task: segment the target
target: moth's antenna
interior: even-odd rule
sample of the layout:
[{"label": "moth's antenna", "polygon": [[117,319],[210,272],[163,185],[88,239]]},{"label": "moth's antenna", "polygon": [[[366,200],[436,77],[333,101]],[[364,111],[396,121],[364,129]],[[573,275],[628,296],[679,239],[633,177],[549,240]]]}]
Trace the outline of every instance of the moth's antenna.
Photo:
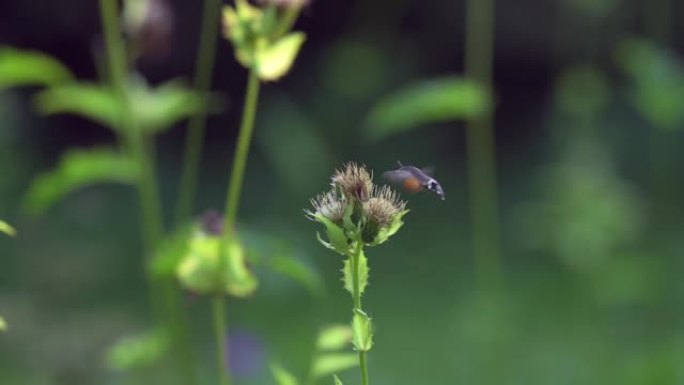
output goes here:
[{"label": "moth's antenna", "polygon": [[403,165],[398,159],[397,161],[398,165],[401,167],[403,167]]}]

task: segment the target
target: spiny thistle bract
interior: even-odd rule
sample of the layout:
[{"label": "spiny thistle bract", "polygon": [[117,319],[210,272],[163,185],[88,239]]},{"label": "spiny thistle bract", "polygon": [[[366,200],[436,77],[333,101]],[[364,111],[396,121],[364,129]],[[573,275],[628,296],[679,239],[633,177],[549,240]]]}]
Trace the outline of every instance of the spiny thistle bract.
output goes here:
[{"label": "spiny thistle bract", "polygon": [[322,223],[326,228],[329,241],[320,240],[323,245],[344,255],[348,255],[351,247],[359,240],[368,246],[373,246],[383,243],[399,230],[403,224],[402,217],[409,211],[405,208],[406,203],[400,200],[398,194],[389,187],[373,185],[372,176],[365,167],[349,162],[343,168],[336,170],[331,179],[332,190],[324,193],[311,200],[313,210],[306,210],[307,216],[311,219]]}]

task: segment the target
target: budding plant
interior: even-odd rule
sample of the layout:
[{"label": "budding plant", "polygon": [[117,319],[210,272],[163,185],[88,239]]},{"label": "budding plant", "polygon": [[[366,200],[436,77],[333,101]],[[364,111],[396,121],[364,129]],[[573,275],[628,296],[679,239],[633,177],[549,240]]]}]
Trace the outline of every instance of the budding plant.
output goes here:
[{"label": "budding plant", "polygon": [[[371,175],[365,167],[351,162],[335,172],[331,179],[331,190],[311,200],[313,210],[305,210],[310,219],[320,223],[326,228],[327,241],[317,234],[319,242],[328,248],[346,257],[342,268],[344,288],[351,293],[353,301],[352,316],[352,344],[358,353],[362,384],[368,385],[367,354],[373,346],[373,324],[371,319],[363,309],[361,299],[369,279],[369,269],[367,259],[364,253],[364,247],[374,247],[385,242],[400,229],[403,224],[402,218],[409,211],[405,207],[406,203],[400,200],[397,193],[387,186],[378,186],[373,184]],[[335,383],[342,383],[335,377]]]}]

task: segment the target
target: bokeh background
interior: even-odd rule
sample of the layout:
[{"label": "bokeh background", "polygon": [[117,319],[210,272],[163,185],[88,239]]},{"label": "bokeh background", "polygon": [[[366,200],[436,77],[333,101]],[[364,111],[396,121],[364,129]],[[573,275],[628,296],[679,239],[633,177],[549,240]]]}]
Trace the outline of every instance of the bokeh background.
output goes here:
[{"label": "bokeh background", "polygon": [[[448,197],[443,202],[428,194],[405,195],[411,210],[400,233],[387,244],[368,251],[372,279],[364,301],[378,328],[369,364],[372,384],[684,384],[684,223],[683,186],[684,71],[682,55],[684,3],[674,0],[530,0],[496,2],[493,82],[495,107],[496,163],[502,274],[498,296],[481,297],[473,256],[465,129],[461,120],[425,125],[370,141],[368,116],[379,101],[408,84],[464,73],[465,1],[443,0],[348,1],[318,0],[304,11],[296,27],[309,37],[290,75],[263,88],[239,217],[245,229],[271,236],[319,274],[325,293],[317,296],[288,279],[260,270],[261,286],[253,298],[228,302],[236,377],[239,384],[272,384],[267,365],[275,359],[298,375],[306,372],[316,332],[322,325],[347,321],[351,300],[340,284],[341,257],[316,243],[316,225],[303,217],[309,198],[326,189],[330,173],[348,159],[364,163],[379,174],[397,162],[433,167]],[[35,176],[55,166],[65,149],[113,144],[113,134],[95,123],[70,115],[41,116],[30,98],[35,88],[17,88],[0,91],[0,216],[18,228],[17,238],[0,237],[0,312],[10,326],[0,337],[0,384],[158,384],[154,378],[118,372],[106,366],[106,349],[120,337],[146,329],[150,322],[141,258],[140,219],[135,190],[125,186],[103,185],[80,189],[38,216],[27,215],[21,204]],[[3,0],[0,4],[0,45],[43,51],[63,61],[80,79],[98,79],[95,54],[101,38],[96,1]],[[222,208],[247,72],[235,62],[229,42],[220,39],[212,89],[222,95],[223,111],[209,117],[196,214]],[[192,78],[200,25],[201,1],[172,0],[173,36],[168,51],[139,61],[135,67],[152,85],[175,77]],[[186,123],[180,124],[157,137],[157,161],[164,206],[169,224],[177,193]],[[187,303],[201,383],[214,383],[214,353],[207,298],[188,296]],[[341,374],[346,383],[358,383],[356,369]]]}]

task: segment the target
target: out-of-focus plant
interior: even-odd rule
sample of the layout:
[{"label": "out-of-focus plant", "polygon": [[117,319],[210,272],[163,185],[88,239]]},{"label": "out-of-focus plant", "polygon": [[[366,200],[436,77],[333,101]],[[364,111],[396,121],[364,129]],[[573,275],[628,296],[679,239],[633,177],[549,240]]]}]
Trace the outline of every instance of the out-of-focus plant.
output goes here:
[{"label": "out-of-focus plant", "polygon": [[368,119],[368,137],[373,140],[379,140],[391,135],[397,134],[421,127],[426,124],[455,121],[475,117],[480,115],[491,108],[490,95],[476,82],[457,77],[445,77],[445,78],[426,80],[411,84],[391,94],[377,102],[370,112]]},{"label": "out-of-focus plant", "polygon": [[10,236],[15,236],[16,234],[16,230],[10,225],[7,222],[0,220],[0,232]]},{"label": "out-of-focus plant", "polygon": [[624,41],[617,47],[616,56],[618,65],[631,80],[630,99],[639,112],[655,127],[668,131],[684,129],[684,109],[681,105],[681,101],[684,100],[684,67],[681,59],[675,53],[668,50],[644,39],[633,38]]},{"label": "out-of-focus plant", "polygon": [[307,376],[301,381],[279,364],[275,363],[271,365],[271,372],[278,385],[314,385],[323,378],[327,378],[334,373],[349,369],[358,365],[358,359],[355,353],[340,352],[340,350],[348,346],[352,339],[352,330],[349,325],[332,325],[321,330],[317,337]]},{"label": "out-of-focus plant", "polygon": [[556,140],[563,145],[560,158],[548,167],[542,178],[543,198],[530,206],[527,212],[528,228],[528,239],[534,247],[551,253],[559,257],[562,263],[578,272],[601,279],[600,274],[613,266],[630,247],[634,247],[642,227],[642,205],[636,190],[618,175],[610,155],[610,148],[603,143],[597,128],[601,114],[605,111],[610,99],[610,88],[605,76],[598,68],[590,65],[579,65],[565,71],[558,81],[556,93],[557,111],[562,120],[563,131],[556,131]]},{"label": "out-of-focus plant", "polygon": [[[246,0],[236,0],[235,7],[227,6],[223,8],[224,35],[233,45],[235,57],[249,72],[243,112],[227,192],[221,239],[216,240],[213,245],[206,242],[198,243],[197,255],[211,251],[215,253],[216,257],[194,257],[195,262],[188,262],[193,269],[186,267],[184,284],[192,288],[197,282],[188,271],[197,273],[204,272],[208,266],[215,268],[211,285],[202,288],[214,293],[213,308],[213,316],[217,353],[217,367],[220,383],[226,385],[230,383],[230,375],[227,364],[228,356],[225,294],[241,295],[251,293],[256,287],[256,280],[244,265],[244,248],[236,233],[236,221],[246,164],[256,116],[260,81],[265,80],[275,80],[285,75],[290,69],[305,38],[304,33],[290,32],[304,2],[265,1],[262,8],[250,5]],[[233,291],[233,284],[239,289]]]},{"label": "out-of-focus plant", "polygon": [[372,247],[384,243],[403,226],[403,216],[408,212],[403,201],[399,200],[398,195],[387,186],[380,187],[373,184],[371,175],[365,168],[350,162],[335,172],[331,179],[332,190],[318,196],[312,200],[313,210],[306,211],[308,218],[324,225],[327,236],[327,241],[318,234],[318,239],[322,245],[346,257],[343,267],[343,276],[344,288],[351,293],[353,301],[352,316],[352,343],[359,356],[362,384],[368,385],[367,354],[373,346],[373,325],[371,319],[362,307],[361,297],[368,283],[369,271],[367,259],[364,253],[364,246]]}]

